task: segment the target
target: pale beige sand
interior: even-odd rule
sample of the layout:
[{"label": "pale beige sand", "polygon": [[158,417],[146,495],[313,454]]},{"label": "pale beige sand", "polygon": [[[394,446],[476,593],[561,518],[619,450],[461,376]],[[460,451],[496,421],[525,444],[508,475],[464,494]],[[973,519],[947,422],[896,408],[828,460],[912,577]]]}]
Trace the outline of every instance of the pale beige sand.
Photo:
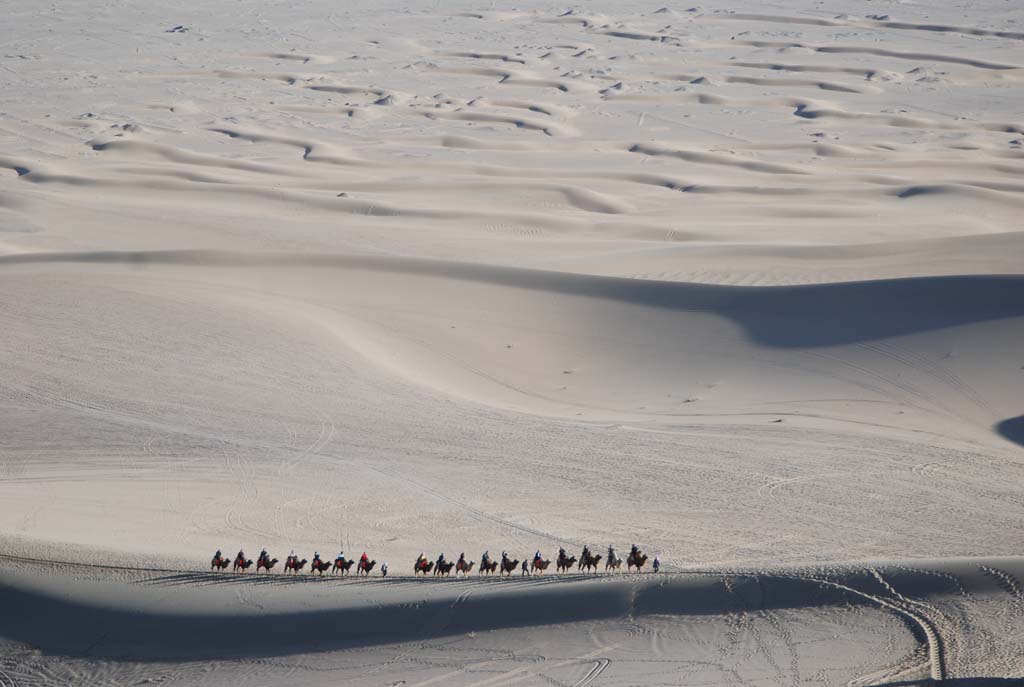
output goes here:
[{"label": "pale beige sand", "polygon": [[[0,550],[7,557],[121,565],[113,569],[3,562],[0,586],[18,612],[0,617],[0,684],[166,681],[219,684],[241,666],[246,684],[431,683],[479,684],[911,684],[932,674],[967,680],[1023,677],[1021,559],[1024,518],[1024,226],[1024,8],[996,0],[955,7],[848,0],[829,8],[803,0],[694,7],[600,0],[580,6],[448,2],[244,3],[10,5],[0,16]],[[581,600],[554,625],[539,583],[262,584],[134,569],[202,570],[214,548],[370,552],[404,575],[417,553],[530,552],[637,542],[674,572],[657,604],[616,606],[596,619],[582,610],[607,603],[600,590],[636,600],[662,582],[553,582],[550,590]],[[130,612],[182,615],[175,631],[135,646],[112,630]],[[247,652],[218,643],[234,624],[297,623],[295,642],[274,635]],[[382,608],[371,643],[330,631],[349,604]],[[799,584],[731,606],[732,585],[795,577]],[[547,615],[496,625],[487,604]],[[816,568],[857,598],[821,597]],[[66,633],[55,597],[92,630]],[[191,608],[217,615],[214,629],[197,632]],[[386,610],[423,603],[427,610],[410,620]],[[180,653],[146,653],[165,640]],[[46,571],[40,591],[24,578]],[[37,649],[59,668],[41,669]]]}]

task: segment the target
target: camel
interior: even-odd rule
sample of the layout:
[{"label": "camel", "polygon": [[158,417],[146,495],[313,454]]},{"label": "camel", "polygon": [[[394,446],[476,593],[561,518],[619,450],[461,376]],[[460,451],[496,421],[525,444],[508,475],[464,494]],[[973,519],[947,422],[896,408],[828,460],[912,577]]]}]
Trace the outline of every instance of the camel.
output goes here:
[{"label": "camel", "polygon": [[532,571],[538,571],[542,573],[547,570],[550,564],[551,560],[534,560],[531,565]]},{"label": "camel", "polygon": [[431,572],[434,568],[434,564],[435,563],[421,559],[417,561],[417,562],[414,568],[414,575],[421,573],[425,576]]},{"label": "camel", "polygon": [[649,557],[645,554],[638,554],[631,554],[627,559],[627,569],[631,569],[632,567],[636,567],[638,573],[647,561]]},{"label": "camel", "polygon": [[256,571],[259,572],[261,568],[265,569],[269,573],[271,569],[275,566],[279,559],[275,558],[270,559],[268,558],[262,558],[257,561],[257,566]]},{"label": "camel", "polygon": [[611,570],[621,570],[622,558],[612,552],[610,554],[605,567],[606,571]]},{"label": "camel", "polygon": [[211,562],[211,570],[225,570],[231,563],[230,559],[228,559],[222,556],[214,556]]},{"label": "camel", "polygon": [[568,572],[572,566],[577,562],[577,558],[574,555],[569,557],[559,557],[556,567],[559,572],[563,571]]},{"label": "camel", "polygon": [[330,570],[331,564],[326,562],[319,559],[314,559],[311,563],[311,574],[318,573],[322,576],[323,572]]},{"label": "camel", "polygon": [[464,559],[460,559],[456,565],[456,571],[457,575],[460,573],[467,575],[470,573],[475,564],[476,563],[472,561],[468,562]]},{"label": "camel", "polygon": [[501,560],[501,573],[510,575],[511,577],[511,573],[517,569],[519,564],[519,559],[506,559]]},{"label": "camel", "polygon": [[349,574],[351,568],[355,561],[356,560],[348,560],[343,557],[335,560],[332,569],[332,573],[340,572],[340,573],[345,575]]},{"label": "camel", "polygon": [[433,574],[443,576],[448,576],[452,570],[456,565],[456,562],[450,561],[443,564],[436,566]]},{"label": "camel", "polygon": [[364,563],[361,561],[357,569],[357,575],[362,574],[369,576],[370,572],[376,564],[376,559],[370,560]]},{"label": "camel", "polygon": [[284,569],[286,573],[289,572],[297,573],[303,569],[308,561],[305,559],[300,560],[295,556],[289,556],[286,561]]},{"label": "camel", "polygon": [[480,564],[480,574],[493,574],[497,569],[498,565],[498,561],[486,561],[486,562],[482,560]]},{"label": "camel", "polygon": [[233,564],[233,571],[238,572],[236,571],[242,570],[243,572],[253,565],[254,561],[250,559],[240,558],[236,558]]},{"label": "camel", "polygon": [[602,559],[602,555],[594,555],[590,554],[582,557],[578,565],[579,569],[586,571],[592,568],[595,573],[598,572],[598,562]]}]

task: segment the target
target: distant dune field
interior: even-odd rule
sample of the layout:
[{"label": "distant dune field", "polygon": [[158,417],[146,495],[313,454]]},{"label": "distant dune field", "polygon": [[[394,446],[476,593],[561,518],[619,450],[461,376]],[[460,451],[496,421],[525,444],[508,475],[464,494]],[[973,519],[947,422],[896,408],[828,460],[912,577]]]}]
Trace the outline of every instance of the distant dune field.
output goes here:
[{"label": "distant dune field", "polygon": [[[1024,684],[1024,224],[1024,7],[998,0],[962,5],[858,0],[679,6],[636,0],[582,3],[370,2],[14,3],[0,16],[0,440],[0,687],[67,684],[426,685],[923,685],[936,678],[958,686]],[[663,564],[659,575],[599,571],[442,579],[412,577],[416,555],[545,557],[636,545]],[[276,557],[367,553],[391,571],[368,579],[207,571],[213,551],[256,553],[265,546]]]}]

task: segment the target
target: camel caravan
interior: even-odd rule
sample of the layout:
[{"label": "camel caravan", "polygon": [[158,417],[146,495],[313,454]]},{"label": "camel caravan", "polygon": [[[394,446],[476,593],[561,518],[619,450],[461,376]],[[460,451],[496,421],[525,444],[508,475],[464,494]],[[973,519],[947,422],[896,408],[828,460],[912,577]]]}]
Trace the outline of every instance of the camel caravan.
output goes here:
[{"label": "camel caravan", "polygon": [[[293,553],[288,556],[284,562],[283,569],[285,573],[297,574],[305,569],[306,565],[310,564],[310,573],[317,573],[321,575],[326,572],[348,575],[353,567],[357,563],[357,559],[347,559],[341,551],[332,564],[322,559],[317,551],[312,560],[300,558]],[[233,560],[224,556],[220,549],[215,553],[211,561],[211,570],[222,571],[231,566],[233,572],[243,572],[249,569],[255,562],[257,574],[262,570],[270,573],[280,560],[272,557],[264,549],[255,561],[247,558],[241,549]],[[368,576],[375,567],[378,561],[369,559],[365,551],[358,560],[356,575]],[[381,566],[382,575],[387,577],[387,563]]]},{"label": "camel caravan", "polygon": [[[479,563],[467,560],[463,552],[456,561],[447,561],[443,553],[433,562],[421,553],[413,566],[414,576],[449,577],[453,570],[456,575],[468,576],[476,567],[480,575],[512,576],[516,571],[521,571],[521,575],[544,574],[552,562],[544,558],[538,549],[531,560],[513,559],[503,550],[500,559],[492,560],[488,551],[484,552]],[[607,555],[595,554],[585,545],[579,557],[569,555],[563,547],[559,549],[555,568],[559,573],[571,572],[574,565],[577,571],[598,573],[600,562],[604,560],[604,572],[621,572],[624,559],[628,571],[641,572],[648,561],[648,557],[634,544],[625,559],[617,554],[613,546],[608,546]],[[297,574],[305,570],[308,563],[310,574],[322,575],[326,572],[346,577],[356,565],[356,576],[368,576],[378,563],[364,552],[359,559],[348,559],[341,551],[332,563],[322,559],[317,551],[311,561],[297,556],[293,552],[284,560],[283,569],[285,574]],[[255,564],[257,573],[263,571],[270,573],[280,560],[272,557],[264,549],[255,561],[247,558],[241,549],[233,559],[223,556],[219,549],[211,560],[211,570],[224,572],[230,565],[233,572],[244,572]],[[652,562],[653,573],[660,572],[660,561],[656,556]],[[386,561],[380,566],[381,575],[387,578],[388,570]]]},{"label": "camel caravan", "polygon": [[[480,559],[478,569],[480,575],[493,575],[496,571],[499,576],[510,576],[518,570],[523,575],[544,574],[552,562],[544,558],[539,550],[530,561],[510,558],[507,552],[502,552],[500,560],[493,560],[486,550]],[[600,572],[599,563],[605,559],[604,572],[621,571],[623,559],[615,553],[614,547],[608,546],[607,557],[593,553],[585,545],[579,557],[569,555],[564,548],[560,548],[556,561],[556,571],[561,572],[570,572],[574,565],[579,572]],[[447,578],[454,568],[456,575],[467,575],[473,570],[476,561],[467,561],[463,552],[456,561],[446,561],[443,553],[434,561],[430,561],[422,552],[414,564],[414,575],[431,575]],[[642,553],[635,544],[626,558],[627,570],[641,572],[648,560],[648,556]],[[653,572],[660,572],[660,561],[656,556],[652,563]]]}]

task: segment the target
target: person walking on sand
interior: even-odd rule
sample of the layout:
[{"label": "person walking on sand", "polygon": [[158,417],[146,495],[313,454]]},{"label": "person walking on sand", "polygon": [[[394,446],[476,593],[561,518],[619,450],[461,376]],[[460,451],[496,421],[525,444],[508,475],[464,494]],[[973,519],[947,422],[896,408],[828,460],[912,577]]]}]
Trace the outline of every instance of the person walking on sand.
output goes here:
[{"label": "person walking on sand", "polygon": [[382,577],[387,577],[388,569],[388,565],[386,561],[382,563],[381,569]]},{"label": "person walking on sand", "polygon": [[652,563],[653,572],[658,573],[660,569],[660,560],[658,556],[655,556],[655,557]]},{"label": "person walking on sand", "polygon": [[530,575],[529,570],[528,563],[525,559],[522,563],[521,567],[522,571],[522,576]]}]

